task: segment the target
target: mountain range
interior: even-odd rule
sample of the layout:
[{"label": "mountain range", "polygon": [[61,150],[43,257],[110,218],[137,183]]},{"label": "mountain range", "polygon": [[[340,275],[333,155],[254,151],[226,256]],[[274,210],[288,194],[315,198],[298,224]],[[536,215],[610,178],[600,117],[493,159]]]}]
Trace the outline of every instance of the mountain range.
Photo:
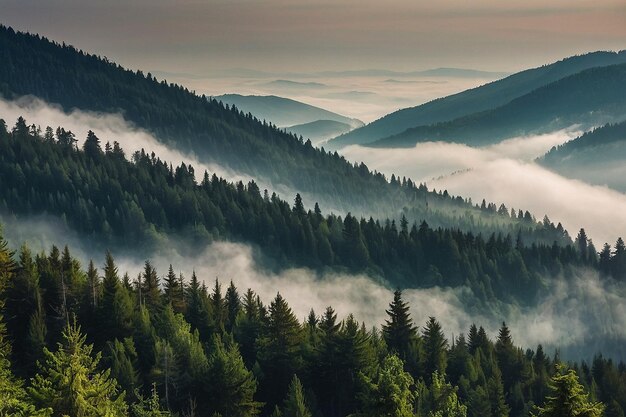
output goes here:
[{"label": "mountain range", "polygon": [[327,147],[331,149],[338,149],[351,144],[366,144],[395,135],[400,135],[408,129],[433,125],[450,121],[464,117],[472,117],[486,111],[503,106],[515,99],[519,98],[547,85],[590,68],[621,64],[626,62],[626,51],[619,52],[596,52],[572,57],[544,66],[519,72],[502,79],[468,90],[449,96],[434,100],[416,107],[403,109],[385,116],[367,125],[329,141]]}]

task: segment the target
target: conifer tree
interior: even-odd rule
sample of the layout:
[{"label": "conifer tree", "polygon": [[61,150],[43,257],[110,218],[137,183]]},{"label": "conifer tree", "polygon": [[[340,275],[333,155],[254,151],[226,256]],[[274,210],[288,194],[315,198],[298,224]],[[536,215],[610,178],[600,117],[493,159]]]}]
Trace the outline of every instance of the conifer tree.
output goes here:
[{"label": "conifer tree", "polygon": [[426,374],[428,381],[435,372],[439,372],[441,374],[445,374],[447,363],[447,351],[448,343],[444,335],[440,324],[434,317],[430,317],[422,332],[422,336],[424,352],[423,364],[422,368]]},{"label": "conifer tree", "polygon": [[467,407],[460,402],[457,393],[458,388],[445,381],[444,375],[439,373],[438,371],[434,371],[430,378],[432,382],[428,390],[422,389],[427,398],[419,398],[423,415],[430,417],[467,417]]},{"label": "conifer tree", "polygon": [[224,332],[227,312],[226,309],[226,303],[224,298],[222,294],[221,285],[216,277],[214,288],[209,298],[210,302],[213,322],[213,328],[214,332],[221,334]]},{"label": "conifer tree", "polygon": [[127,407],[124,401],[124,393],[120,393],[116,380],[110,378],[110,370],[99,371],[98,366],[101,356],[100,352],[92,357],[93,346],[85,343],[86,337],[81,333],[80,328],[74,321],[66,326],[63,332],[63,342],[58,344],[56,353],[44,349],[45,360],[40,364],[40,371],[32,380],[28,392],[39,406],[52,408],[54,416],[96,416],[100,415],[113,416],[125,416],[127,412]]},{"label": "conifer tree", "polygon": [[226,323],[226,330],[231,333],[236,324],[237,318],[241,309],[241,302],[238,291],[234,284],[232,280],[231,280],[225,296],[225,300],[227,312]]},{"label": "conifer tree", "polygon": [[142,292],[145,303],[149,310],[157,312],[161,304],[160,300],[161,296],[159,285],[159,280],[156,269],[152,265],[150,261],[146,261],[144,267],[144,271],[142,275]]},{"label": "conifer tree", "polygon": [[300,381],[296,375],[294,375],[289,387],[283,406],[281,414],[282,417],[313,417],[306,404],[303,387]]},{"label": "conifer tree", "polygon": [[384,338],[390,351],[398,354],[402,359],[406,358],[411,342],[416,336],[416,331],[409,314],[409,308],[408,304],[402,300],[402,293],[399,289],[394,292],[394,298],[386,312],[389,317],[386,321],[382,328]]},{"label": "conifer tree", "polygon": [[300,346],[303,339],[302,329],[296,317],[284,298],[278,293],[269,306],[269,315],[268,320],[263,329],[262,336],[258,339],[259,360],[264,376],[264,385],[263,400],[271,407],[280,401],[282,393],[286,391],[292,378],[301,368]]},{"label": "conifer tree", "polygon": [[224,416],[234,416],[249,417],[257,415],[262,405],[253,399],[258,385],[251,371],[247,370],[237,347],[233,342],[228,340],[224,343],[217,333],[213,338],[209,348],[210,354],[208,359],[209,363],[205,386],[211,399],[209,403],[212,410]]},{"label": "conifer tree", "polygon": [[361,374],[361,378],[364,385],[364,389],[360,396],[361,402],[361,412],[356,415],[361,417],[377,417],[381,416],[398,417],[414,417],[413,411],[415,398],[415,394],[412,388],[414,381],[410,374],[403,370],[403,364],[400,358],[395,355],[389,355],[384,359],[380,368],[372,378],[365,375]]},{"label": "conifer tree", "polygon": [[585,393],[584,387],[580,384],[579,379],[576,373],[573,369],[568,370],[562,365],[558,365],[556,374],[551,378],[550,388],[551,392],[548,396],[543,407],[538,407],[537,413],[532,415],[536,417],[599,417],[603,415],[604,407],[602,403],[589,401],[589,394]]},{"label": "conifer tree", "polygon": [[179,277],[175,274],[172,265],[170,263],[168,273],[164,280],[164,301],[172,305],[173,310],[178,313],[182,313],[184,308],[184,301],[182,295],[181,281]]},{"label": "conifer tree", "polygon": [[118,269],[110,252],[107,251],[105,258],[104,273],[104,277],[102,281],[102,298],[98,306],[99,326],[99,330],[96,335],[101,347],[104,343],[116,339],[122,340],[131,335],[133,324],[133,308],[131,296],[121,284],[118,274]]}]

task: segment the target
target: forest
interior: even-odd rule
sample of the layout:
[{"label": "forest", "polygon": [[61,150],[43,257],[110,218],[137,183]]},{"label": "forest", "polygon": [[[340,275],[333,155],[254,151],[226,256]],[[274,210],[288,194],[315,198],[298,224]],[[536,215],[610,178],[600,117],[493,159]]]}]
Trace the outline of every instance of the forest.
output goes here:
[{"label": "forest", "polygon": [[315,148],[311,143],[279,129],[268,121],[262,121],[231,106],[224,105],[211,97],[200,96],[185,88],[163,80],[159,81],[149,73],[127,70],[103,57],[88,54],[68,45],[55,43],[39,36],[17,32],[0,24],[0,95],[9,101],[24,96],[35,96],[69,111],[76,108],[87,111],[111,113],[122,113],[125,120],[152,133],[157,139],[174,148],[197,155],[204,160],[213,161],[250,176],[285,185],[302,193],[311,193],[347,211],[359,209],[375,214],[402,208],[408,201],[405,194],[390,186],[382,174],[372,172],[363,164],[355,166],[339,155]]},{"label": "forest", "polygon": [[453,120],[410,128],[399,134],[378,140],[368,145],[375,147],[413,147],[417,142],[440,141],[463,143],[473,146],[482,146],[497,143],[511,138],[551,132],[573,126],[591,127],[601,124],[622,120],[626,112],[626,104],[624,100],[626,73],[626,63],[602,67],[590,68],[540,87],[505,104],[498,107],[467,115]]},{"label": "forest", "polygon": [[[126,69],[106,58],[90,54],[65,44],[56,43],[38,35],[19,32],[0,24],[0,96],[7,100],[37,97],[68,112],[77,109],[99,113],[121,114],[126,121],[153,134],[155,138],[170,147],[196,155],[204,162],[212,161],[242,174],[272,184],[281,184],[304,195],[312,196],[324,207],[331,207],[360,216],[377,218],[398,217],[397,213],[405,209],[409,222],[425,220],[433,227],[455,228],[476,233],[489,223],[491,233],[504,226],[511,233],[522,225],[509,217],[486,216],[469,201],[443,193],[436,193],[405,178],[388,177],[371,169],[362,163],[351,163],[338,153],[316,148],[307,140],[284,132],[268,121],[261,121],[233,106],[227,106],[211,97],[198,95],[182,86],[156,79],[152,74]],[[554,233],[543,242],[549,244],[558,239]]]},{"label": "forest", "polygon": [[[328,268],[378,277],[393,287],[404,288],[453,287],[468,286],[483,303],[491,301],[535,303],[547,284],[546,279],[570,275],[573,269],[583,267],[600,270],[607,279],[626,279],[626,250],[620,238],[613,248],[606,244],[600,256],[583,229],[572,241],[560,224],[555,226],[547,217],[537,223],[529,212],[510,210],[483,202],[479,209],[487,217],[506,218],[521,225],[518,229],[490,230],[488,226],[475,233],[449,228],[433,228],[424,221],[411,223],[403,216],[399,219],[377,220],[330,214],[324,216],[318,204],[307,210],[300,196],[296,195],[293,205],[260,189],[254,182],[233,184],[206,172],[197,179],[193,167],[184,164],[174,167],[142,151],[135,152],[129,161],[117,143],[101,145],[98,137],[90,131],[81,149],[76,146],[76,138],[63,128],[39,130],[20,117],[9,133],[0,122],[0,177],[5,185],[0,191],[0,210],[11,215],[24,216],[47,214],[59,218],[82,236],[88,236],[102,252],[113,246],[149,254],[169,236],[186,236],[192,248],[200,249],[213,240],[241,241],[258,245],[277,267],[303,266],[318,270]],[[408,181],[395,184],[403,192],[419,192],[419,188]]]},{"label": "forest", "polygon": [[120,271],[108,251],[100,268],[92,261],[84,268],[67,247],[35,254],[24,244],[15,254],[0,235],[0,239],[0,416],[233,416],[336,417],[422,416],[426,417],[593,416],[621,417],[626,407],[626,364],[596,355],[591,362],[564,363],[557,352],[545,352],[540,344],[534,350],[518,347],[505,322],[493,340],[480,325],[472,325],[465,333],[448,340],[435,316],[424,323],[413,323],[409,306],[398,289],[388,306],[372,306],[386,311],[388,319],[379,327],[369,327],[351,315],[339,318],[331,306],[300,321],[280,292],[266,305],[252,289],[245,290],[216,281],[207,287],[207,277],[184,277],[171,266],[164,276],[147,260],[142,272],[134,278]]}]

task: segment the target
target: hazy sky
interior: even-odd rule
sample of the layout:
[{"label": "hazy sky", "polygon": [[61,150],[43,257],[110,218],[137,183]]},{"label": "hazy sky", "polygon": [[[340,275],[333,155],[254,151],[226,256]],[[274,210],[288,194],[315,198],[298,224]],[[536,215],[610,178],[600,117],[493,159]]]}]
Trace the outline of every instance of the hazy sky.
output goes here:
[{"label": "hazy sky", "polygon": [[403,70],[450,66],[502,71],[512,71],[538,65],[574,54],[594,50],[614,50],[626,48],[626,2],[622,0],[451,0],[435,1],[413,0],[187,0],[0,0],[0,22],[47,36],[108,57],[126,66],[152,71],[182,72],[201,75],[213,70],[231,68],[251,68],[269,71],[307,71],[314,70],[380,68]]}]

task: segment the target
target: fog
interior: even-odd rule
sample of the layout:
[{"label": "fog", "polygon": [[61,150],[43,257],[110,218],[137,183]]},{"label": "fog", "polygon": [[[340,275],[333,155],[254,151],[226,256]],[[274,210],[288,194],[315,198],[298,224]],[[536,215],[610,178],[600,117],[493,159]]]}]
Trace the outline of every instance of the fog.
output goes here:
[{"label": "fog", "polygon": [[484,199],[518,209],[529,210],[540,220],[546,213],[552,221],[559,222],[573,235],[583,226],[598,248],[605,242],[614,243],[618,236],[626,236],[626,195],[605,186],[588,184],[582,181],[564,177],[534,163],[535,158],[542,155],[553,146],[566,142],[580,134],[576,127],[544,135],[514,138],[492,146],[481,148],[474,148],[463,145],[439,142],[421,143],[410,149],[380,149],[351,146],[341,152],[351,161],[364,161],[369,167],[389,175],[407,176],[419,182],[426,182],[430,188],[440,190],[447,189],[451,194],[472,198],[475,202]]},{"label": "fog", "polygon": [[[626,228],[626,196],[603,187],[595,187],[554,174],[528,161],[555,145],[577,135],[576,128],[548,135],[514,139],[488,148],[476,149],[456,144],[426,143],[412,149],[386,150],[351,147],[346,150],[348,158],[365,160],[373,168],[408,175],[418,180],[442,177],[429,181],[429,185],[478,200],[483,197],[519,208],[529,209],[539,215],[547,212],[553,220],[560,221],[572,232],[583,224],[596,242],[611,241]],[[598,349],[624,358],[624,352],[606,346],[609,340],[626,339],[626,292],[624,285],[601,281],[595,272],[578,271],[573,278],[552,280],[536,307],[496,304],[489,311],[477,308],[478,302],[468,288],[438,288],[405,290],[405,298],[411,305],[411,314],[416,324],[422,326],[429,316],[435,316],[441,322],[448,337],[467,331],[472,322],[483,325],[493,338],[503,320],[510,326],[516,342],[530,348],[540,343],[553,348],[557,346],[573,355],[590,355]],[[302,268],[287,269],[278,272],[268,269],[259,248],[239,243],[217,242],[190,252],[181,243],[170,237],[157,252],[148,254],[162,276],[170,263],[188,278],[194,269],[210,288],[217,276],[225,287],[232,278],[242,293],[250,286],[268,304],[279,290],[290,304],[298,318],[303,320],[312,307],[319,315],[328,304],[333,306],[342,318],[351,313],[369,326],[382,324],[386,317],[385,310],[394,293],[385,282],[365,276],[333,272],[322,273]],[[163,145],[148,133],[129,125],[120,115],[100,114],[76,111],[67,114],[36,99],[23,99],[17,102],[0,101],[0,116],[11,125],[20,114],[30,123],[64,127],[73,130],[81,140],[90,128],[105,141],[117,140],[127,151],[144,148],[169,161],[191,163],[197,171],[206,169],[232,180],[248,180],[244,176],[214,165],[201,163],[192,155],[184,155]],[[16,249],[24,241],[37,252],[49,249],[53,243],[63,247],[66,243],[85,266],[89,258],[102,266],[104,249],[91,240],[83,240],[60,220],[49,215],[25,219],[3,216],[5,235]],[[121,271],[128,271],[133,277],[142,269],[145,254],[119,253],[113,250]]]},{"label": "fog", "polygon": [[[576,358],[587,357],[600,350],[617,358],[626,358],[623,345],[614,342],[626,340],[626,286],[608,281],[602,281],[595,272],[580,270],[572,278],[552,280],[536,306],[530,307],[496,304],[489,311],[475,307],[479,304],[471,291],[466,287],[449,288],[409,289],[404,291],[404,297],[411,307],[410,313],[416,326],[423,326],[430,316],[435,316],[441,323],[448,338],[467,332],[472,323],[484,326],[491,338],[495,338],[503,320],[511,329],[516,344],[533,349],[540,343],[550,350],[558,348],[568,357]],[[277,272],[268,270],[258,248],[241,243],[217,242],[208,245],[196,255],[189,255],[181,244],[173,239],[149,257],[161,277],[167,272],[170,263],[188,279],[193,271],[211,289],[216,278],[220,280],[224,291],[231,279],[242,294],[251,287],[267,305],[279,291],[288,302],[298,318],[303,322],[312,307],[319,316],[329,304],[336,310],[341,320],[350,313],[369,327],[382,325],[387,317],[385,310],[393,297],[393,289],[381,281],[377,281],[367,276],[332,272],[321,273],[304,268],[291,268]],[[5,236],[16,250],[25,241],[34,252],[48,251],[53,243],[60,247],[68,243],[73,254],[79,258],[84,267],[91,258],[102,273],[104,258],[103,250],[80,238],[56,218],[42,216],[26,219],[5,216],[0,218]],[[126,251],[118,252],[111,248],[121,273],[128,272],[133,279],[142,271],[144,259],[139,259]]]},{"label": "fog", "polygon": [[[184,153],[165,145],[148,132],[135,126],[123,118],[122,114],[101,113],[77,110],[65,113],[60,107],[31,96],[26,96],[13,101],[0,100],[0,118],[4,119],[10,130],[19,116],[24,117],[29,125],[34,124],[41,127],[42,131],[49,125],[55,129],[59,126],[72,131],[75,135],[80,147],[91,129],[99,138],[104,149],[104,143],[118,141],[129,159],[134,151],[143,149],[148,153],[154,152],[157,157],[176,166],[183,162],[194,167],[197,181],[201,179],[205,169],[210,175],[214,173],[230,182],[242,181],[247,184],[253,178],[261,190],[266,189],[291,198],[296,192],[282,184],[274,185],[269,182],[215,163],[202,160],[192,153]],[[312,197],[306,201],[315,201]]]}]

